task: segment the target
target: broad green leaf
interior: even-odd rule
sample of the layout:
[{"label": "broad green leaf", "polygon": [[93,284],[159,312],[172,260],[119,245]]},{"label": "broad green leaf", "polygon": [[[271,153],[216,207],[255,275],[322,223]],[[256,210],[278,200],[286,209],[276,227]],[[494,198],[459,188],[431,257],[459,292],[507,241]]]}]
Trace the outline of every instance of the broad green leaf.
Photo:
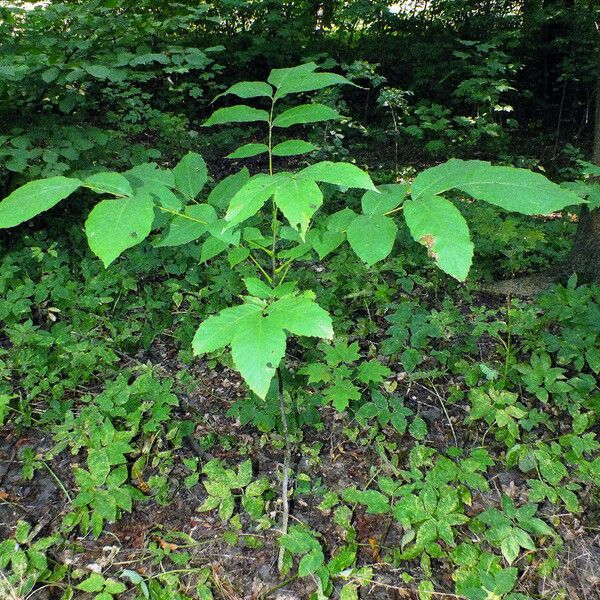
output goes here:
[{"label": "broad green leaf", "polygon": [[278,300],[270,306],[267,310],[270,319],[280,327],[296,335],[318,337],[332,340],[333,334],[332,320],[328,313],[309,297],[303,296],[289,296]]},{"label": "broad green leaf", "polygon": [[340,594],[340,600],[359,600],[357,584],[348,583],[341,589]]},{"label": "broad green leaf", "polygon": [[141,194],[136,196],[112,200],[104,200],[97,204],[90,213],[85,224],[87,238],[91,249],[102,261],[105,267],[109,266],[123,251],[140,243],[149,235],[154,218],[154,202],[150,194]]},{"label": "broad green leaf", "polygon": [[105,580],[103,576],[97,573],[92,573],[91,575],[76,586],[79,590],[90,593],[100,592],[103,588],[104,590]]},{"label": "broad green leaf", "polygon": [[298,566],[298,577],[305,577],[313,573],[323,565],[324,561],[324,555],[321,549],[314,549],[304,556],[301,559]]},{"label": "broad green leaf", "polygon": [[206,183],[208,176],[206,164],[203,158],[199,154],[192,152],[188,152],[172,170],[176,188],[189,199],[194,199],[198,194]]},{"label": "broad green leaf", "polygon": [[300,171],[298,175],[319,181],[349,188],[357,188],[378,191],[368,174],[356,166],[350,163],[336,163],[328,161],[323,161],[314,164]]},{"label": "broad green leaf", "polygon": [[319,549],[320,545],[313,535],[307,531],[304,531],[302,527],[294,524],[289,530],[288,533],[282,536],[279,541],[281,545],[293,554],[300,554],[309,552],[314,549]]},{"label": "broad green leaf", "polygon": [[228,245],[232,245],[236,246],[239,244],[241,237],[241,231],[238,229],[233,229],[228,227],[228,223],[223,219],[219,219],[209,225],[208,230],[213,237],[224,242]]},{"label": "broad green leaf", "polygon": [[579,204],[583,201],[574,193],[559,186],[540,174],[525,169],[501,166],[494,166],[484,161],[466,161],[452,159],[446,163],[428,169],[417,176],[411,188],[412,197],[416,199],[422,196],[429,196],[442,193],[451,189],[458,189],[477,199],[496,205],[506,210],[527,214],[546,214],[561,210],[567,206]]},{"label": "broad green leaf", "polygon": [[183,206],[182,200],[169,188],[162,186],[144,186],[136,191],[139,193],[149,193],[154,196],[155,196],[158,201],[160,206],[170,211],[174,211],[178,212],[182,210]]},{"label": "broad green leaf", "polygon": [[108,79],[111,81],[119,81],[123,80],[125,76],[124,72],[117,69],[107,67],[103,65],[89,65],[84,68],[86,72],[96,78],[101,79]]},{"label": "broad green leaf", "polygon": [[219,314],[210,317],[202,322],[195,334],[192,343],[193,350],[195,355],[212,352],[230,344],[237,329],[244,320],[249,319],[261,313],[262,309],[260,305],[252,303],[246,303],[241,305],[227,308],[222,310]]},{"label": "broad green leaf", "polygon": [[229,247],[228,243],[214,237],[210,237],[206,239],[202,245],[200,261],[204,263],[225,251]]},{"label": "broad green leaf", "polygon": [[289,94],[313,91],[340,84],[345,84],[356,85],[344,77],[335,73],[325,72],[319,72],[305,71],[292,78],[286,78],[278,87],[275,98],[279,99]]},{"label": "broad green leaf", "polygon": [[520,547],[519,543],[515,537],[511,533],[501,541],[501,551],[503,555],[509,564],[511,564],[515,561],[518,556],[520,551]]},{"label": "broad green leaf", "polygon": [[47,179],[32,181],[13,191],[10,195],[0,202],[0,229],[14,227],[51,208],[67,197],[82,185],[81,180],[58,176]]},{"label": "broad green leaf", "polygon": [[172,171],[163,169],[158,169],[156,163],[147,163],[134,167],[123,174],[131,183],[135,188],[146,186],[151,186],[175,188],[175,180]]},{"label": "broad green leaf", "polygon": [[156,247],[167,247],[176,246],[188,243],[197,239],[208,230],[208,225],[217,221],[217,216],[213,206],[206,204],[199,204],[186,207],[184,213],[174,216],[165,235],[153,245]]},{"label": "broad green leaf", "polygon": [[274,156],[291,156],[309,153],[317,149],[317,146],[311,143],[301,140],[288,140],[278,144],[273,147],[272,152]]},{"label": "broad green leaf", "polygon": [[267,145],[260,143],[250,143],[242,146],[238,148],[233,152],[226,156],[226,158],[233,159],[246,158],[254,156],[268,152],[269,149]]},{"label": "broad green leaf", "polygon": [[277,206],[289,222],[292,227],[296,228],[300,228],[301,234],[304,237],[311,219],[314,214],[323,203],[323,195],[319,187],[314,180],[302,177],[297,177],[293,176],[275,190],[274,196],[274,200]]},{"label": "broad green leaf", "polygon": [[441,269],[461,282],[466,279],[472,262],[473,252],[473,244],[471,240],[468,225],[459,210],[448,200],[439,196],[421,196],[415,199],[407,200],[404,205],[404,216],[412,236],[416,241],[426,246],[430,255]]},{"label": "broad green leaf", "polygon": [[250,177],[248,169],[245,166],[242,170],[221,180],[213,189],[209,195],[207,201],[210,204],[218,208],[224,209],[229,203],[233,197],[244,185],[248,181]]},{"label": "broad green leaf", "polygon": [[593,183],[588,183],[581,181],[577,181],[575,182],[566,182],[560,185],[562,188],[570,190],[576,194],[581,198],[587,200],[587,205],[590,210],[600,208],[600,185]]},{"label": "broad green leaf", "polygon": [[388,512],[390,508],[389,501],[382,493],[375,490],[358,490],[352,487],[344,490],[343,495],[344,500],[348,502],[362,504],[366,505],[368,514],[380,514]]},{"label": "broad green leaf", "polygon": [[585,175],[590,175],[596,177],[600,177],[600,165],[599,165],[585,161],[580,160],[576,162],[578,162],[582,169],[582,173]]},{"label": "broad green leaf", "polygon": [[347,230],[347,238],[350,245],[359,258],[370,267],[377,262],[387,257],[390,253],[393,247],[396,237],[398,229],[394,221],[388,217],[380,214],[374,214],[372,215],[360,215],[351,222]]},{"label": "broad green leaf", "polygon": [[241,319],[237,325],[231,344],[233,363],[249,387],[253,391],[261,398],[265,398],[276,370],[285,353],[286,335],[276,322],[264,316],[259,312],[246,319]]},{"label": "broad green leaf", "polygon": [[423,547],[435,541],[438,537],[437,532],[437,527],[436,523],[432,518],[423,522],[418,528],[415,542],[418,547]]},{"label": "broad green leaf", "polygon": [[207,121],[202,125],[205,127],[230,123],[251,122],[262,121],[269,122],[269,114],[267,111],[258,109],[245,105],[237,105],[230,107],[222,108],[215,111]]},{"label": "broad green leaf", "polygon": [[408,184],[387,184],[376,187],[380,193],[376,193],[371,191],[367,191],[362,198],[361,203],[362,209],[364,214],[383,214],[392,210],[401,205],[405,198],[408,187]]},{"label": "broad green leaf", "polygon": [[459,182],[469,181],[471,177],[485,171],[486,167],[491,166],[488,162],[475,160],[469,161],[465,161],[457,159],[450,159],[449,161],[425,170],[418,174],[413,183],[410,191],[412,198],[417,198],[422,195],[435,195],[453,189]]},{"label": "broad green leaf", "polygon": [[311,244],[321,260],[326,256],[332,252],[344,242],[346,238],[345,232],[325,231],[314,228],[307,233],[306,239],[309,244]]},{"label": "broad green leaf", "polygon": [[270,73],[268,80],[269,83],[278,88],[284,86],[288,81],[292,81],[302,76],[307,73],[313,72],[317,69],[317,65],[313,61],[308,63],[302,64],[294,67],[277,69],[273,69]]},{"label": "broad green leaf", "polygon": [[121,174],[113,172],[103,172],[91,176],[85,179],[84,185],[96,192],[104,192],[112,194],[116,196],[129,196],[133,195],[133,190],[129,181]]},{"label": "broad green leaf", "polygon": [[304,104],[292,108],[285,111],[276,117],[273,122],[273,127],[281,127],[283,128],[295,125],[341,119],[341,115],[333,109],[325,105],[319,104]]},{"label": "broad green leaf", "polygon": [[225,95],[234,95],[244,99],[259,97],[272,97],[273,89],[268,83],[259,81],[246,81],[244,82],[240,82],[233,85],[224,92],[215,97],[215,100]]},{"label": "broad green leaf", "polygon": [[280,173],[273,175],[259,174],[251,177],[233,197],[229,205],[225,218],[229,223],[229,227],[236,225],[256,214],[265,203],[275,192],[280,187],[289,181],[290,175],[286,173]]},{"label": "broad green leaf", "polygon": [[244,279],[244,281],[248,293],[252,296],[264,299],[268,299],[272,297],[274,292],[272,288],[268,286],[265,282],[255,277],[248,277]]}]

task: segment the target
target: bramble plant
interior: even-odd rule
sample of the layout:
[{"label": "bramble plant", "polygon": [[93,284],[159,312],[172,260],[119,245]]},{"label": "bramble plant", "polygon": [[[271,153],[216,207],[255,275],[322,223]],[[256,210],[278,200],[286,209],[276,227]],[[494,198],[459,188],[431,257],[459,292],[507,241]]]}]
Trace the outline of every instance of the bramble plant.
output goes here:
[{"label": "bramble plant", "polygon": [[[160,168],[153,163],[139,165],[123,173],[101,172],[79,179],[60,176],[29,182],[0,202],[0,228],[15,227],[54,206],[82,187],[105,196],[92,210],[84,224],[89,246],[107,267],[128,249],[141,243],[154,231],[161,231],[153,241],[153,247],[177,246],[202,240],[201,257],[203,263],[226,251],[232,269],[246,260],[256,268],[255,276],[245,278],[247,293],[241,302],[203,320],[192,342],[195,354],[202,355],[229,347],[234,365],[252,392],[263,400],[271,391],[279,400],[286,451],[283,474],[283,534],[287,531],[287,484],[291,449],[286,418],[286,402],[293,396],[284,387],[283,366],[288,335],[333,339],[332,317],[318,304],[315,291],[298,291],[295,266],[302,259],[326,257],[346,241],[368,268],[391,254],[399,230],[393,216],[402,211],[411,236],[425,247],[439,268],[461,282],[467,277],[474,253],[468,225],[457,206],[447,197],[452,189],[507,210],[530,215],[547,214],[585,201],[574,192],[556,185],[537,172],[478,161],[452,160],[421,172],[411,184],[375,185],[367,173],[352,163],[320,161],[294,171],[280,169],[277,160],[309,155],[317,147],[306,141],[280,135],[291,127],[339,119],[341,115],[328,106],[310,103],[279,109],[291,96],[351,82],[338,74],[318,71],[315,63],[273,70],[267,80],[236,83],[221,95],[256,100],[266,105],[261,109],[242,104],[217,109],[204,125],[208,127],[233,123],[258,123],[265,126],[265,143],[244,144],[228,156],[232,160],[264,155],[267,169],[251,176],[246,167],[219,182],[200,202],[199,197],[208,179],[207,167],[200,154],[188,153],[172,170]],[[343,192],[349,188],[363,190],[360,214],[348,207],[326,216],[316,216],[324,203],[323,183]]]}]

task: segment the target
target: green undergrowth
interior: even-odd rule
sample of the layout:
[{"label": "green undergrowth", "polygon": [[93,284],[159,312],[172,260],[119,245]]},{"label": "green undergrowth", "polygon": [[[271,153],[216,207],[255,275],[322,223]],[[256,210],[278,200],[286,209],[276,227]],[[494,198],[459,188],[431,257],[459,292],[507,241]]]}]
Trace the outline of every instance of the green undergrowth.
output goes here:
[{"label": "green undergrowth", "polygon": [[[434,592],[448,592],[472,600],[568,597],[558,578],[575,519],[592,529],[598,509],[600,465],[596,435],[600,396],[600,292],[596,286],[555,286],[532,301],[481,297],[474,283],[448,285],[417,248],[411,248],[368,272],[348,251],[335,257],[328,272],[306,269],[303,275],[334,317],[337,335],[334,342],[297,343],[284,376],[301,390],[288,418],[298,457],[294,465],[293,524],[279,542],[284,549],[283,580],[317,598],[360,598],[370,590],[402,589],[429,600]],[[14,456],[24,483],[46,473],[64,504],[41,529],[25,515],[13,519],[0,546],[1,587],[8,598],[24,598],[39,586],[51,586],[59,598],[226,598],[228,584],[242,590],[250,584],[199,553],[205,539],[188,530],[151,524],[139,561],[120,566],[117,558],[93,572],[76,558],[86,556],[79,537],[104,545],[123,519],[138,521],[144,512],[173,505],[182,494],[190,494],[197,516],[218,524],[219,540],[232,554],[271,548],[277,523],[277,458],[282,451],[277,397],[224,396],[219,384],[231,359],[220,350],[208,356],[201,368],[217,375],[206,380],[192,372],[190,313],[201,317],[221,308],[243,291],[242,275],[220,267],[219,259],[199,268],[197,247],[152,253],[139,249],[107,272],[83,248],[80,231],[73,227],[69,249],[48,230],[5,239],[1,271],[0,415],[6,434],[22,439]],[[483,280],[499,269],[525,271],[539,263],[527,257],[538,241],[549,240],[548,261],[562,250],[551,243],[557,227],[552,221],[535,228],[538,235],[514,249],[515,236],[527,237],[530,225],[513,216],[504,220],[506,247],[481,245],[475,266]],[[6,508],[18,503],[7,483],[1,499]],[[221,415],[224,425],[211,428],[212,414]],[[339,467],[353,474],[348,478],[334,476]]]}]

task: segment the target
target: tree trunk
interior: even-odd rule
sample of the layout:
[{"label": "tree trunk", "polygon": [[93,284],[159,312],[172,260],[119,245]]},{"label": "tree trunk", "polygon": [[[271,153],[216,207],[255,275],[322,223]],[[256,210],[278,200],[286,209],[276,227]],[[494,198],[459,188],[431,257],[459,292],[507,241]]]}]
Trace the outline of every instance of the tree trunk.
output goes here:
[{"label": "tree trunk", "polygon": [[[567,275],[577,272],[578,282],[591,282],[600,283],[600,207],[591,211],[582,206],[577,230],[575,236],[573,247],[567,260]],[[593,163],[600,166],[600,71],[597,80],[594,125],[594,137],[592,159]]]}]

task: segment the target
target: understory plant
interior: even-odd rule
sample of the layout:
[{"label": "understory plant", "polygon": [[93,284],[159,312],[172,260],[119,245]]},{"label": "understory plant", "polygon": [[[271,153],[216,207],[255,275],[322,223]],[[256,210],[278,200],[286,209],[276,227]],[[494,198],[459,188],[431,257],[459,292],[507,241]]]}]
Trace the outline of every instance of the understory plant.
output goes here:
[{"label": "understory plant", "polygon": [[[402,212],[412,238],[424,246],[439,268],[461,282],[467,277],[473,257],[473,245],[467,223],[459,208],[462,195],[527,215],[552,213],[586,200],[531,171],[476,161],[452,160],[419,173],[412,183],[376,186],[366,171],[349,162],[310,162],[310,154],[318,148],[308,141],[284,134],[302,125],[340,119],[340,114],[326,105],[308,102],[291,105],[292,96],[351,82],[338,74],[319,71],[315,62],[271,71],[267,80],[236,83],[220,96],[254,100],[260,107],[238,104],[217,109],[204,125],[208,127],[236,123],[260,124],[264,129],[264,140],[241,146],[227,157],[233,161],[262,156],[265,160],[255,175],[245,167],[220,181],[209,193],[202,192],[209,177],[204,159],[196,153],[189,153],[171,170],[152,163],[142,164],[122,173],[101,171],[79,178],[58,176],[29,182],[0,202],[0,228],[13,228],[58,204],[77,190],[88,189],[103,196],[86,218],[85,229],[91,251],[108,267],[125,251],[153,235],[152,244],[156,249],[201,242],[200,259],[203,263],[225,252],[231,269],[244,270],[246,291],[240,301],[201,321],[193,340],[194,354],[203,355],[230,348],[232,362],[253,394],[264,400],[269,394],[278,399],[285,445],[282,491],[282,534],[287,535],[289,470],[291,445],[286,414],[295,390],[286,388],[284,367],[289,336],[314,337],[330,341],[334,336],[332,317],[319,304],[316,291],[299,289],[302,266],[328,257],[346,241],[367,267],[387,258],[394,248],[399,228],[394,218]],[[328,214],[321,208],[337,191],[361,190],[360,209],[353,210],[353,195],[343,208]],[[285,561],[282,547],[279,565]]]}]

